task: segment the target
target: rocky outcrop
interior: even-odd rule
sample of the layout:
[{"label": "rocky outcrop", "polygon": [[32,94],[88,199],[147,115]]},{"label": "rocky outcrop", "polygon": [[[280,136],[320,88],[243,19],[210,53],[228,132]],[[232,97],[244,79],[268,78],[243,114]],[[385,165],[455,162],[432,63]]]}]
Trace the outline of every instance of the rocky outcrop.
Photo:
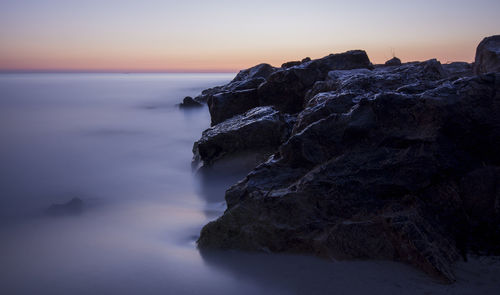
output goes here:
[{"label": "rocky outcrop", "polygon": [[[500,74],[454,82],[420,94],[385,93],[371,99],[363,99],[349,109],[345,103],[340,103],[336,112],[335,104],[331,103],[331,112],[295,132],[280,148],[274,158],[258,167],[241,182],[229,189],[226,195],[228,209],[222,217],[204,228],[199,240],[200,247],[233,248],[248,250],[267,250],[275,252],[306,252],[337,259],[358,258],[390,259],[408,262],[446,281],[453,281],[452,263],[464,249],[466,242],[463,234],[472,215],[464,215],[461,194],[465,192],[459,188],[461,177],[485,164],[498,165],[500,161],[493,153],[500,140],[500,122],[494,118],[500,107],[500,98],[495,95],[499,87]],[[338,101],[344,97],[332,96],[327,100]]]},{"label": "rocky outcrop", "polygon": [[250,68],[245,70],[241,70],[236,76],[230,84],[241,81],[245,81],[250,80],[257,78],[261,78],[266,79],[274,72],[276,71],[276,68],[275,68],[268,64],[263,63]]},{"label": "rocky outcrop", "polygon": [[421,93],[429,89],[436,87],[438,81],[447,77],[447,73],[436,59],[427,61],[418,63],[410,63],[397,67],[388,68],[382,67],[378,67],[373,70],[361,69],[337,71],[330,71],[324,81],[316,82],[314,86],[306,93],[305,100],[306,103],[304,111],[299,114],[295,130],[299,130],[318,119],[334,112],[344,112],[348,110],[357,102],[364,98],[371,99],[381,92],[392,91],[400,93],[413,94]]},{"label": "rocky outcrop", "polygon": [[474,66],[474,70],[475,74],[487,73],[500,71],[500,35],[484,38],[478,46],[476,52],[476,56]]},{"label": "rocky outcrop", "polygon": [[[469,65],[464,63],[443,66],[436,60],[372,67],[368,60],[350,67],[338,60],[339,55],[331,55],[321,61],[315,60],[275,70],[258,88],[254,104],[274,107],[258,107],[242,115],[233,116],[214,126],[218,131],[206,132],[195,147],[201,156],[200,142],[219,142],[205,156],[208,162],[217,160],[217,152],[235,153],[240,150],[260,149],[259,141],[275,153],[226,192],[227,209],[222,217],[204,226],[198,241],[198,247],[312,254],[333,259],[388,259],[408,263],[445,282],[454,282],[453,263],[470,252],[500,253],[500,155],[497,151],[500,141],[500,73],[473,76]],[[264,125],[246,132],[240,125],[249,126],[268,116],[273,117]],[[346,59],[363,60],[359,51],[343,54]],[[256,130],[274,135],[275,140],[263,137]]]},{"label": "rocky outcrop", "polygon": [[300,111],[303,107],[305,92],[317,81],[322,79],[320,72],[313,68],[303,67],[293,67],[288,69],[278,71],[269,77],[267,81],[260,86],[258,90],[258,99],[260,105],[272,105],[279,109],[280,111],[288,113],[295,113]]},{"label": "rocky outcrop", "polygon": [[257,106],[267,106],[271,105],[283,112],[292,114],[303,110],[304,94],[316,81],[324,80],[330,70],[345,70],[357,68],[371,68],[368,57],[364,51],[357,50],[339,54],[333,54],[320,59],[312,60],[306,58],[299,62],[293,62],[285,65],[281,68],[275,68],[267,64],[260,64],[249,69],[240,71],[236,77],[227,85],[213,88],[204,91],[194,100],[207,102],[211,116],[212,126],[236,115],[241,114]]},{"label": "rocky outcrop", "polygon": [[258,90],[259,101],[260,105],[273,105],[281,111],[288,113],[296,113],[302,110],[304,106],[304,97],[307,91],[313,86],[316,81],[321,81],[325,79],[329,71],[336,70],[346,70],[360,68],[369,68],[371,65],[365,51],[356,50],[340,54],[332,54],[323,58],[302,63],[300,66],[296,66],[286,69],[279,70],[269,76],[266,82],[261,85]]},{"label": "rocky outcrop", "polygon": [[[271,74],[277,70],[277,68],[271,66],[271,65],[263,63],[248,69],[240,71],[232,81],[226,85],[213,87],[208,89],[203,90],[200,95],[196,96],[193,100],[201,104],[205,104],[206,103],[210,106],[209,100],[215,95],[220,95],[225,93],[229,93],[242,91],[247,90],[252,90],[256,89],[259,85],[266,81],[267,77]],[[219,122],[213,122],[214,125]],[[234,94],[238,96],[238,93]],[[249,109],[248,107],[245,111]]]}]

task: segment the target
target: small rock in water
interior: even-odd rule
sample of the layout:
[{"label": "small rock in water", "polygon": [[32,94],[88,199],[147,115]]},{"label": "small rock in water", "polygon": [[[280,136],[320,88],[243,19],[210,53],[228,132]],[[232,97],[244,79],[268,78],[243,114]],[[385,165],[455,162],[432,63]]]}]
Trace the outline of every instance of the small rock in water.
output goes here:
[{"label": "small rock in water", "polygon": [[179,104],[179,107],[184,108],[201,107],[202,107],[202,104],[191,97],[189,96],[188,96],[184,98],[182,103]]},{"label": "small rock in water", "polygon": [[76,197],[65,203],[61,204],[52,204],[46,211],[47,214],[51,216],[59,216],[78,215],[82,213],[83,209],[83,201],[79,198]]}]

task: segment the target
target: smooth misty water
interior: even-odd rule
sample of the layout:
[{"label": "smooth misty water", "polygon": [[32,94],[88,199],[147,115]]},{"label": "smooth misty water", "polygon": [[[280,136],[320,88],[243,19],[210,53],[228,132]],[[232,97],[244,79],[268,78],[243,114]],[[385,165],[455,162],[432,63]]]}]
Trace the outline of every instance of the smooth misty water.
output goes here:
[{"label": "smooth misty water", "polygon": [[[226,188],[244,175],[247,168],[231,165],[233,171],[215,171],[207,178],[199,178],[191,172],[191,145],[210,124],[207,109],[181,111],[174,105],[187,95],[196,95],[202,89],[229,81],[233,75],[221,74],[5,74],[0,76],[0,294],[288,294],[359,293],[363,291],[388,294],[403,292],[421,293],[426,290],[453,291],[459,289],[434,284],[428,277],[406,266],[388,262],[329,262],[311,257],[223,252],[200,253],[196,248],[195,241],[203,224],[221,214],[224,210],[223,193]],[[83,214],[77,216],[53,217],[45,215],[44,210],[53,203],[64,203],[74,197],[80,197],[85,203]]]}]

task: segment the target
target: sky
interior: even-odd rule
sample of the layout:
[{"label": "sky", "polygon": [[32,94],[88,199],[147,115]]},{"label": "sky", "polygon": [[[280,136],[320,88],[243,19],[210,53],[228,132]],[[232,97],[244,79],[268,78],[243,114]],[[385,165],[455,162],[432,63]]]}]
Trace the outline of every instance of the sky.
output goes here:
[{"label": "sky", "polygon": [[390,0],[311,0],[307,1],[255,0],[208,1],[196,0],[22,0],[0,0],[0,71],[109,71],[144,72],[182,71],[197,72],[232,72],[263,62],[277,66],[286,61],[302,59],[307,56],[314,58],[354,49],[365,49],[372,63],[383,63],[394,55],[405,61],[426,60],[434,57],[444,63],[455,61],[473,61],[477,44],[486,36],[500,34],[500,0],[422,0],[418,1]]}]

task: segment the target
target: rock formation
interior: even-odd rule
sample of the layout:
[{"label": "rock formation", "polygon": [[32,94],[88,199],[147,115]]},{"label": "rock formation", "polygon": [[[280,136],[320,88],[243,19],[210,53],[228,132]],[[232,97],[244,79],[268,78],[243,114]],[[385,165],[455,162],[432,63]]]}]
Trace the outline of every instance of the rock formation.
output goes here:
[{"label": "rock formation", "polygon": [[237,115],[204,131],[200,140],[195,143],[193,150],[196,158],[202,161],[205,165],[209,165],[228,154],[246,151],[251,151],[259,153],[265,156],[269,156],[289,137],[293,124],[293,118],[285,114],[280,113],[272,107],[257,107],[241,115]]},{"label": "rock formation", "polygon": [[179,107],[182,108],[187,108],[200,107],[204,106],[200,102],[193,99],[192,97],[188,96],[184,98],[182,103],[179,104]]},{"label": "rock formation", "polygon": [[474,70],[475,74],[487,73],[500,71],[500,35],[496,35],[494,36],[488,37],[483,40],[482,41],[477,48],[475,61],[474,66]]},{"label": "rock formation", "polygon": [[[364,51],[351,51],[299,63],[288,64],[279,69],[264,64],[243,71],[229,84],[206,92],[213,125],[195,145],[194,151],[199,161],[209,165],[222,158],[242,150],[255,150],[271,156],[226,192],[227,209],[222,217],[204,226],[198,241],[198,247],[278,252],[305,253],[333,259],[388,259],[408,263],[445,282],[454,282],[453,263],[471,251],[483,253],[500,253],[500,132],[500,72],[473,76],[470,64],[458,63],[443,66],[436,60],[389,66],[372,66]],[[239,85],[250,85],[242,90]]]}]

